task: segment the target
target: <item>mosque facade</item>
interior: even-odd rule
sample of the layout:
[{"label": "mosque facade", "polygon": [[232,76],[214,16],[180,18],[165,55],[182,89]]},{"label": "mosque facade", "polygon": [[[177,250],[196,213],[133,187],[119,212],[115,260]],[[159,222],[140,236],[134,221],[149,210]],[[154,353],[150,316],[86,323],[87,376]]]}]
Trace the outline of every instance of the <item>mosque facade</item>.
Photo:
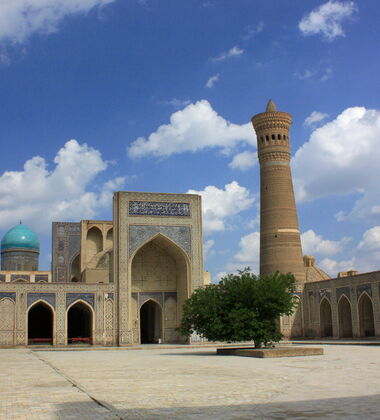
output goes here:
[{"label": "mosque facade", "polygon": [[[36,345],[64,346],[78,344],[106,346],[124,346],[143,343],[186,343],[176,330],[181,321],[183,302],[198,288],[210,284],[210,274],[203,269],[201,197],[197,195],[132,192],[120,191],[113,195],[113,221],[85,220],[78,222],[52,222],[52,271],[38,271],[39,243],[37,236],[21,222],[6,233],[1,242],[0,303],[0,347]],[[380,337],[380,271],[360,274],[355,271],[342,272],[334,279],[317,267],[312,256],[303,256],[290,165],[290,134],[291,114],[277,111],[275,104],[270,100],[265,112],[255,115],[252,120],[257,138],[260,169],[260,273],[266,275],[276,271],[293,273],[297,279],[296,296],[298,305],[293,315],[280,318],[280,329],[286,338],[319,337],[343,338]],[[200,342],[201,338],[193,336],[189,342]]]}]

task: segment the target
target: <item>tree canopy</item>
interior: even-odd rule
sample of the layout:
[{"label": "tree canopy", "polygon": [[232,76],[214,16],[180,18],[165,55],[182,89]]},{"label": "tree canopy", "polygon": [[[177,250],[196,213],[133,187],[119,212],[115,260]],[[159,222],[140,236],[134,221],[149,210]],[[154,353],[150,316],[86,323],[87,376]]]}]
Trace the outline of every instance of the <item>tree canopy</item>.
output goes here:
[{"label": "tree canopy", "polygon": [[276,321],[280,316],[292,314],[295,306],[295,278],[291,273],[286,274],[276,273],[270,276],[256,276],[247,268],[235,274],[230,274],[223,278],[219,284],[214,284],[195,290],[192,296],[183,305],[183,316],[179,330],[181,334],[188,337],[195,332],[205,337],[210,341],[255,341],[255,347],[278,341],[283,337],[276,327]]}]

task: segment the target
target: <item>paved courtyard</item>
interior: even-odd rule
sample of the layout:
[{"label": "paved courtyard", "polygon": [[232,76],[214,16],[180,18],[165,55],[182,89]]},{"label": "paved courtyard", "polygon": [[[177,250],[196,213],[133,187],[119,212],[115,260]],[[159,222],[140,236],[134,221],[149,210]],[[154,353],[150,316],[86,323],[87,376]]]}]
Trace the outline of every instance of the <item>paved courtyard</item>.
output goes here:
[{"label": "paved courtyard", "polygon": [[380,346],[324,345],[325,355],[276,359],[260,359],[232,356],[217,356],[214,348],[192,348],[106,349],[49,351],[24,349],[0,349],[0,419],[210,419],[380,419]]}]

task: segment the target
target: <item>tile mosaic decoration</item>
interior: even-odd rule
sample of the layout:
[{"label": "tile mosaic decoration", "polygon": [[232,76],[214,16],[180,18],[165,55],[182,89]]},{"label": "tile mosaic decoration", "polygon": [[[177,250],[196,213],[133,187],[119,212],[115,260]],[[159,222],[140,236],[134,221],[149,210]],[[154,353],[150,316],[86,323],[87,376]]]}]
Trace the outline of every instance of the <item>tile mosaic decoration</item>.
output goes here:
[{"label": "tile mosaic decoration", "polygon": [[50,304],[55,310],[56,302],[56,297],[55,293],[32,292],[27,294],[27,305],[28,307],[38,300],[43,300]]},{"label": "tile mosaic decoration", "polygon": [[129,201],[129,215],[157,216],[178,217],[190,217],[190,207],[189,203],[158,202],[142,201]]},{"label": "tile mosaic decoration", "polygon": [[43,282],[48,282],[48,275],[46,274],[41,274],[39,275],[35,275],[35,282],[40,282],[45,281]]},{"label": "tile mosaic decoration", "polygon": [[14,292],[0,292],[0,300],[6,298],[12,299],[15,303],[16,299],[16,293]]},{"label": "tile mosaic decoration", "polygon": [[323,297],[327,297],[330,301],[331,297],[331,289],[329,288],[325,288],[327,289],[320,289],[319,292],[319,300],[321,301]]},{"label": "tile mosaic decoration", "polygon": [[30,275],[22,274],[11,274],[11,281],[15,281],[21,279],[26,281],[30,281]]},{"label": "tile mosaic decoration", "polygon": [[368,295],[372,297],[372,291],[371,284],[362,284],[364,285],[359,285],[356,287],[357,297],[357,298],[365,291]]},{"label": "tile mosaic decoration", "polygon": [[340,298],[343,294],[350,300],[351,298],[350,288],[348,287],[341,287],[336,289],[336,301],[338,302]]},{"label": "tile mosaic decoration", "polygon": [[66,296],[66,308],[72,304],[74,302],[78,300],[82,300],[88,303],[94,308],[94,299],[95,301],[94,293],[67,293]]},{"label": "tile mosaic decoration", "polygon": [[163,293],[161,292],[141,292],[143,293],[139,293],[139,306],[141,307],[144,303],[150,299],[152,299],[158,302],[163,306]]},{"label": "tile mosaic decoration", "polygon": [[190,228],[186,226],[158,226],[136,225],[130,225],[129,228],[129,256],[131,256],[134,251],[147,241],[158,233],[161,233],[170,239],[175,243],[179,245],[188,255],[191,259],[191,237]]}]

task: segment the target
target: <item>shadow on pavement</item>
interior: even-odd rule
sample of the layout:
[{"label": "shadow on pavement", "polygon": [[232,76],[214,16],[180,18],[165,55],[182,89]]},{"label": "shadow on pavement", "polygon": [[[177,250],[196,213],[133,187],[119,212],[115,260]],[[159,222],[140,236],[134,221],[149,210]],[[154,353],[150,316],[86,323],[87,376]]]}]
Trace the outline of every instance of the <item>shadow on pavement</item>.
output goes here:
[{"label": "shadow on pavement", "polygon": [[[92,419],[146,419],[150,420],[157,419],[183,420],[194,419],[230,420],[267,419],[285,420],[294,419],[300,420],[321,419],[338,419],[351,420],[364,419],[368,420],[379,419],[380,405],[380,395],[358,397],[308,400],[304,401],[278,402],[262,404],[249,404],[190,407],[179,406],[151,408],[118,408],[101,400],[90,403],[75,404],[76,409],[74,414],[71,402],[58,405],[54,418],[71,419],[85,418]],[[178,398],[178,394],[173,389],[172,399]],[[98,407],[92,405],[97,403]]]}]

